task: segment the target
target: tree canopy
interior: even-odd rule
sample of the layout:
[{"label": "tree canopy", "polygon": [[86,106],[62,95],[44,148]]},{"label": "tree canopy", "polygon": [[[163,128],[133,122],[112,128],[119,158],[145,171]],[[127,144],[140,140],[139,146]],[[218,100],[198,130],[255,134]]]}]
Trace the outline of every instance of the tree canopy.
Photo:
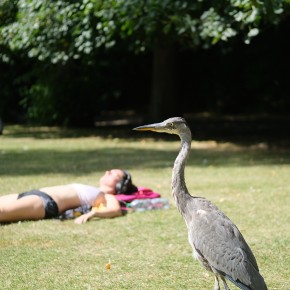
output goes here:
[{"label": "tree canopy", "polygon": [[[56,1],[40,0],[1,0],[0,20],[1,34],[0,44],[12,51],[20,51],[29,57],[36,58],[41,61],[48,60],[53,63],[66,62],[70,59],[78,59],[93,54],[102,47],[108,49],[116,45],[122,40],[126,40],[129,49],[135,52],[141,52],[152,48],[155,42],[165,38],[169,41],[177,42],[186,47],[210,46],[220,41],[226,41],[240,33],[242,34],[246,42],[258,34],[260,28],[270,23],[277,23],[281,18],[286,6],[289,1],[283,1],[223,0],[209,1],[201,0],[197,1],[155,0],[146,1],[140,0],[108,0],[104,1],[96,0],[60,0]],[[7,50],[1,52],[2,60],[8,60]]]},{"label": "tree canopy", "polygon": [[[192,49],[209,48],[217,44],[228,42],[238,36],[248,43],[264,29],[277,24],[289,15],[289,8],[290,0],[216,0],[212,1],[204,0],[192,1],[160,0],[103,0],[0,0],[0,57],[3,63],[12,64],[23,60],[33,66],[34,76],[27,76],[33,84],[29,89],[21,89],[22,98],[21,102],[23,106],[30,107],[30,113],[34,112],[35,116],[43,115],[52,116],[52,112],[57,112],[59,103],[64,102],[66,108],[70,101],[59,100],[62,96],[76,93],[75,88],[71,82],[69,93],[59,89],[56,76],[65,73],[73,72],[73,62],[86,66],[94,65],[97,70],[104,65],[100,60],[103,52],[118,51],[140,55],[149,52],[158,57],[153,66],[153,79],[151,93],[151,99],[160,98],[159,103],[162,103],[167,94],[171,94],[172,99],[177,98],[174,94],[174,84],[170,90],[165,88],[169,82],[174,83],[173,46],[182,49]],[[87,84],[85,75],[77,81],[83,87]],[[106,99],[103,94],[98,94],[99,101]],[[158,102],[151,102],[151,106],[156,106],[158,112]],[[168,57],[162,61],[157,60],[163,55]],[[100,69],[93,77],[100,77]],[[34,109],[31,101],[34,97]],[[174,101],[170,106],[174,109]],[[86,73],[92,69],[85,69]],[[162,73],[166,77],[159,77]]]}]

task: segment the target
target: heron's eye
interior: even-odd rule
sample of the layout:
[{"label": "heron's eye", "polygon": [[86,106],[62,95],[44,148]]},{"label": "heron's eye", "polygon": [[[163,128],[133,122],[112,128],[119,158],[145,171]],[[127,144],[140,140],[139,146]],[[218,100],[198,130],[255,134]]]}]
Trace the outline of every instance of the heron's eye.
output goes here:
[{"label": "heron's eye", "polygon": [[166,124],[167,130],[173,130],[174,128],[174,123],[173,122],[169,122]]}]

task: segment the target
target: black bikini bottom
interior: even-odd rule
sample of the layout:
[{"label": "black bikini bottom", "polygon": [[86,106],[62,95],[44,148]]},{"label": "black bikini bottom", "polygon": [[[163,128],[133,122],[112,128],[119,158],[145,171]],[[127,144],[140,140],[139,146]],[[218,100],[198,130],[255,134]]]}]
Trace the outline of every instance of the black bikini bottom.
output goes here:
[{"label": "black bikini bottom", "polygon": [[45,211],[45,219],[55,218],[59,216],[59,211],[58,206],[54,200],[47,194],[41,191],[37,190],[30,190],[32,191],[25,192],[18,195],[18,199],[22,198],[26,196],[34,195],[38,196],[42,199]]}]

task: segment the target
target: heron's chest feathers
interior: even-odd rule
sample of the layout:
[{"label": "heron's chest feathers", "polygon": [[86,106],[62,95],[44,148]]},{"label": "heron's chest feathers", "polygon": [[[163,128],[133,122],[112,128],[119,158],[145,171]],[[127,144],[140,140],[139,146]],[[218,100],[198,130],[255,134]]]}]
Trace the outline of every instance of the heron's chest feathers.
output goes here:
[{"label": "heron's chest feathers", "polygon": [[191,244],[192,248],[192,254],[194,259],[198,260],[205,269],[209,271],[213,271],[212,270],[208,261],[207,260],[200,251],[200,250],[196,248],[196,247],[189,234],[189,243]]},{"label": "heron's chest feathers", "polygon": [[194,259],[199,260],[202,258],[202,257],[195,247],[194,243],[192,246],[192,252],[193,250],[192,254]]}]

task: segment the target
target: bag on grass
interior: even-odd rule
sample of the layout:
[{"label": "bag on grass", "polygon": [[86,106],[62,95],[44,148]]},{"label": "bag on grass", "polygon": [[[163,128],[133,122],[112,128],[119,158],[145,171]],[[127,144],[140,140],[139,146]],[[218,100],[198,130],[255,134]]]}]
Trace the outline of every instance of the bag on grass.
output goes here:
[{"label": "bag on grass", "polygon": [[132,201],[139,200],[144,200],[160,198],[161,196],[160,194],[153,191],[152,189],[144,187],[138,187],[138,191],[135,192],[129,195],[123,194],[117,194],[116,197],[119,202],[120,203],[123,214],[126,214],[131,207],[130,205]]},{"label": "bag on grass", "polygon": [[85,205],[72,209],[67,210],[60,215],[59,218],[60,219],[62,220],[67,219],[73,219],[78,217],[83,214],[88,213],[91,209],[93,207],[86,205]]}]

